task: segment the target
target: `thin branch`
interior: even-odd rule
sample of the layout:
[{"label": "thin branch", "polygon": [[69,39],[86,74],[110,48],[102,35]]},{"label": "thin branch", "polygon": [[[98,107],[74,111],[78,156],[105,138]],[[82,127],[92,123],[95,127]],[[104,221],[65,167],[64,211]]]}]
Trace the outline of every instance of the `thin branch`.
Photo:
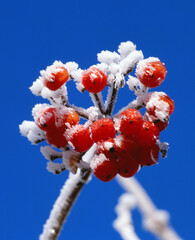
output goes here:
[{"label": "thin branch", "polygon": [[161,240],[182,240],[174,230],[174,229],[169,226],[169,215],[166,211],[158,210],[148,195],[143,188],[138,182],[135,178],[131,178],[127,179],[117,176],[117,180],[120,185],[128,192],[133,194],[136,199],[137,203],[137,205],[139,208],[143,216],[144,224],[145,228],[151,232],[155,235]]},{"label": "thin branch", "polygon": [[119,112],[112,116],[114,117],[112,118],[117,117],[124,111],[129,108],[135,109],[139,110],[145,106],[144,103],[139,101],[138,98],[137,99],[131,102],[126,106],[122,108]]},{"label": "thin branch", "polygon": [[83,107],[78,107],[72,104],[66,103],[65,106],[68,107],[72,108],[77,112],[79,116],[83,118],[88,120],[89,116],[86,109],[82,108]]},{"label": "thin branch", "polygon": [[79,172],[75,175],[70,174],[69,178],[65,183],[58,198],[55,203],[51,212],[49,218],[44,226],[43,232],[40,236],[39,240],[55,240],[57,239],[63,225],[71,209],[81,190],[89,178],[91,174],[92,173],[88,170],[82,178]]},{"label": "thin branch", "polygon": [[112,85],[109,89],[109,92],[107,102],[107,106],[108,106],[105,113],[107,115],[111,115],[114,107],[114,103],[115,104],[118,92],[118,91],[117,87],[116,89],[113,83]]},{"label": "thin branch", "polygon": [[140,240],[136,234],[134,230],[133,221],[131,215],[132,215],[131,212],[136,206],[136,200],[133,194],[125,193],[119,198],[119,199],[118,203],[115,209],[115,210],[117,214],[117,219],[113,222],[113,226],[119,233],[124,240]]},{"label": "thin branch", "polygon": [[[58,198],[55,203],[48,219],[45,225],[44,224],[43,232],[40,236],[39,240],[56,240],[58,237],[64,223],[70,211],[80,192],[84,186],[89,180],[91,175],[91,171],[89,170],[84,169],[84,171],[80,170],[78,171],[76,175],[74,175],[70,174],[68,179],[65,183],[61,190],[61,192]],[[96,150],[96,144],[94,144],[82,157],[82,158],[85,162],[89,163],[93,156]]]},{"label": "thin branch", "polygon": [[91,98],[95,106],[98,107],[98,108],[103,115],[105,114],[105,106],[102,98],[102,94],[100,93],[90,93]]}]

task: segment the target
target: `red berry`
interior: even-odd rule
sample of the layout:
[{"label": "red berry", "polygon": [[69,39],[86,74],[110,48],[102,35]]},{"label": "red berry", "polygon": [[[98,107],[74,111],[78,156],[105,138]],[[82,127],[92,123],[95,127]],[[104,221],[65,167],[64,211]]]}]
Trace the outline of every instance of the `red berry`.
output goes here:
[{"label": "red berry", "polygon": [[153,119],[158,119],[165,122],[169,119],[169,117],[172,113],[174,109],[174,102],[163,92],[154,92],[150,94],[148,99],[146,101],[146,109],[149,115],[153,116],[155,118]]},{"label": "red berry", "polygon": [[102,71],[95,67],[90,67],[89,69],[83,72],[82,79],[82,83],[86,90],[92,93],[97,93],[102,91],[105,87],[107,83],[107,75],[105,75]]},{"label": "red berry", "polygon": [[115,144],[114,146],[119,157],[123,158],[127,158],[128,159],[135,155],[136,152],[138,147],[137,143],[133,137],[129,138],[124,135],[118,135],[115,139]]},{"label": "red berry", "polygon": [[158,161],[159,151],[159,147],[156,143],[154,146],[150,147],[145,146],[139,147],[138,151],[137,152],[136,159],[139,163],[140,164],[144,166],[150,166],[156,164]]},{"label": "red berry", "polygon": [[67,145],[67,140],[63,133],[59,131],[56,129],[51,129],[47,131],[46,134],[46,138],[47,142],[51,145],[54,145],[59,148],[63,147]]},{"label": "red berry", "polygon": [[116,161],[113,161],[108,158],[103,154],[99,154],[101,155],[95,155],[92,160],[90,164],[92,170],[95,176],[102,181],[107,182],[111,181],[116,175],[117,173],[117,165]]},{"label": "red berry", "polygon": [[149,59],[145,59],[139,62],[136,69],[136,74],[141,83],[147,87],[153,88],[158,86],[164,81],[166,74],[166,70],[165,65],[156,58],[147,58]]},{"label": "red berry", "polygon": [[65,135],[69,143],[74,150],[78,152],[84,152],[86,151],[92,146],[93,142],[91,138],[89,129],[82,125],[78,124],[73,126],[65,132]]},{"label": "red berry", "polygon": [[144,121],[140,128],[139,132],[137,133],[136,138],[139,145],[144,146],[153,146],[156,142],[159,137],[159,131],[157,127],[156,127],[154,123],[148,121]]},{"label": "red berry", "polygon": [[118,157],[118,155],[116,151],[115,140],[114,138],[111,138],[105,141],[98,142],[97,146],[97,150],[99,154],[104,154],[107,158],[112,159],[117,159]]},{"label": "red berry", "polygon": [[103,119],[98,120],[94,122],[91,126],[91,130],[92,136],[93,141],[97,143],[98,142],[104,140],[106,140],[110,138],[114,138],[116,133],[114,126],[114,124],[112,120],[107,118],[103,118]]},{"label": "red berry", "polygon": [[126,110],[119,115],[119,131],[121,131],[124,135],[129,136],[135,135],[138,131],[143,121],[141,113],[138,110],[129,108],[129,109]]},{"label": "red berry", "polygon": [[54,73],[51,73],[52,76],[49,78],[45,78],[44,81],[45,86],[52,91],[56,91],[58,89],[64,84],[68,81],[69,77],[68,71],[63,67],[56,67],[56,71],[58,72]]},{"label": "red berry", "polygon": [[165,122],[163,122],[159,120],[158,119],[155,123],[154,121],[155,126],[158,128],[159,132],[160,132],[166,129],[168,125],[169,121],[168,120]]},{"label": "red berry", "polygon": [[153,122],[158,129],[159,131],[160,132],[166,129],[168,125],[169,121],[168,120],[165,122],[158,120],[160,119],[157,120],[153,119],[153,116],[151,116],[146,112],[145,116],[144,114],[144,118],[146,121],[150,121]]},{"label": "red berry", "polygon": [[38,111],[37,118],[35,120],[36,123],[39,127],[41,129],[44,131],[46,131],[55,127],[55,115],[56,109],[51,107],[50,107],[48,108],[47,108],[39,112]]},{"label": "red berry", "polygon": [[71,128],[70,127],[79,123],[79,116],[74,110],[67,108],[58,108],[56,112],[56,127],[57,127],[59,131],[63,131],[64,132],[67,128]]},{"label": "red berry", "polygon": [[136,161],[134,156],[132,154],[131,158],[119,158],[117,162],[118,174],[119,172],[120,176],[127,178],[134,176],[137,172],[139,168],[139,163]]}]

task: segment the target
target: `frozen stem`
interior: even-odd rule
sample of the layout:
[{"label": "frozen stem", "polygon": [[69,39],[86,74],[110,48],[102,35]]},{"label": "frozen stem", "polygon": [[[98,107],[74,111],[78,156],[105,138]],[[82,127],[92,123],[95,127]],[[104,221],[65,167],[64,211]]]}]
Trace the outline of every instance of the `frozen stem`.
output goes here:
[{"label": "frozen stem", "polygon": [[66,103],[65,106],[68,107],[72,108],[77,112],[79,116],[83,118],[88,120],[89,116],[86,109],[82,108],[83,107],[78,107],[72,104]]},{"label": "frozen stem", "polygon": [[110,92],[107,100],[108,104],[108,106],[106,110],[106,115],[111,115],[114,107],[114,105],[116,101],[118,90],[118,89],[114,87],[114,84],[112,84],[112,85],[109,89]]},{"label": "frozen stem", "polygon": [[79,171],[76,175],[73,175],[71,173],[68,179],[65,183],[58,198],[57,199],[50,214],[49,218],[44,226],[43,231],[43,232],[40,236],[39,240],[56,240],[58,237],[64,223],[71,209],[81,190],[88,180],[92,172],[88,171],[82,176],[81,176]]},{"label": "frozen stem", "polygon": [[[91,170],[81,169],[81,171],[78,171],[76,175],[74,175],[70,174],[68,180],[67,180],[62,188],[59,196],[54,204],[53,208],[47,221],[43,228],[43,232],[40,236],[39,240],[55,240],[57,239],[59,235],[63,225],[70,211],[80,192],[84,186],[89,180],[91,175]],[[86,155],[82,156],[82,161],[84,161],[87,163],[89,163],[93,156],[96,150],[96,144],[95,144],[84,154]]]},{"label": "frozen stem", "polygon": [[90,95],[95,106],[98,107],[98,108],[103,115],[105,114],[105,107],[103,102],[102,95],[101,93],[90,93]]}]

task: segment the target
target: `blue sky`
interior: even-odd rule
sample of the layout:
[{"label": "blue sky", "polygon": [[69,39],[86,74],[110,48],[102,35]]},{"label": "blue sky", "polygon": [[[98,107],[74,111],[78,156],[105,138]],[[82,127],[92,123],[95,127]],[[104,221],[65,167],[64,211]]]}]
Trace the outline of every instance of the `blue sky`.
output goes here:
[{"label": "blue sky", "polygon": [[[160,140],[170,142],[168,158],[164,160],[160,158],[160,164],[153,167],[146,168],[138,173],[136,177],[143,185],[150,195],[159,209],[167,209],[171,215],[171,223],[184,240],[192,240],[194,236],[195,194],[194,187],[195,179],[194,170],[195,166],[194,155],[194,100],[194,52],[195,48],[194,11],[194,1],[156,0],[141,0],[133,1],[129,0],[69,1],[63,0],[49,1],[39,1],[9,0],[0,3],[1,13],[0,17],[1,31],[0,45],[1,77],[1,132],[0,147],[1,151],[0,184],[1,193],[0,198],[0,240],[32,240],[37,239],[47,218],[60,189],[68,175],[67,171],[59,176],[53,175],[46,170],[46,161],[41,154],[38,146],[31,145],[26,138],[20,136],[18,125],[24,120],[32,120],[31,110],[36,103],[44,102],[42,98],[35,97],[28,88],[39,75],[39,71],[57,60],[64,62],[75,61],[84,69],[97,62],[97,53],[103,50],[116,50],[120,42],[130,40],[136,44],[138,49],[142,50],[145,57],[153,56],[158,57],[165,63],[168,73],[165,81],[157,90],[164,91],[175,101],[175,110],[171,117],[169,126],[161,135]],[[107,184],[93,178],[91,182],[84,188],[71,213],[59,239],[79,240],[84,239],[111,239],[120,240],[119,234],[112,228],[112,222],[116,216],[114,210],[118,198],[123,191],[114,180]],[[139,212],[135,209],[134,214],[135,227],[140,238],[144,240],[156,240],[152,235],[143,230]],[[127,91],[121,90],[116,108],[117,109],[127,104]],[[80,104],[80,95],[73,95],[71,101]],[[83,105],[88,106],[92,103],[87,101]]]}]

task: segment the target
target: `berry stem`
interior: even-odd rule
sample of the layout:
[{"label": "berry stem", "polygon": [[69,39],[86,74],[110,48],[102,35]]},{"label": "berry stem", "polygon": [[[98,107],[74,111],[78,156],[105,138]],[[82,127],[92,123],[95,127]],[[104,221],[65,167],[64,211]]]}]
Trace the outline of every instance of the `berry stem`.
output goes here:
[{"label": "berry stem", "polygon": [[66,103],[65,106],[68,107],[72,108],[77,112],[79,116],[83,118],[88,120],[89,116],[86,109],[82,108],[83,107],[78,107],[72,104]]},{"label": "berry stem", "polygon": [[71,209],[79,194],[81,190],[88,180],[91,174],[92,173],[88,170],[85,174],[84,176],[81,176],[80,172],[79,172],[75,175],[70,174],[69,178],[68,179],[65,183],[61,190],[61,192],[55,203],[51,212],[49,218],[44,226],[43,231],[43,232],[40,236],[39,240],[55,240],[57,239],[59,235],[63,225]]},{"label": "berry stem", "polygon": [[116,89],[113,83],[109,89],[108,97],[106,103],[107,101],[107,108],[105,114],[107,115],[111,115],[116,101],[118,91],[117,87]]},{"label": "berry stem", "polygon": [[127,109],[130,108],[139,110],[140,109],[144,107],[145,106],[144,103],[137,98],[137,99],[131,102],[126,106],[124,107],[118,112],[114,115],[113,114],[113,118],[117,117],[123,112]]},{"label": "berry stem", "polygon": [[[61,190],[60,194],[53,206],[53,208],[51,211],[50,215],[43,228],[43,232],[40,236],[39,240],[55,240],[57,239],[70,211],[76,200],[80,192],[86,183],[90,180],[91,172],[90,170],[86,170],[86,168],[83,168],[74,175],[70,174],[64,185]],[[90,162],[93,157],[93,156],[96,151],[96,144],[95,144],[83,155],[82,153],[80,156],[85,163],[86,164]]]},{"label": "berry stem", "polygon": [[99,108],[100,111],[104,116],[105,112],[105,108],[102,98],[102,94],[100,93],[90,93],[91,98],[95,106]]}]

